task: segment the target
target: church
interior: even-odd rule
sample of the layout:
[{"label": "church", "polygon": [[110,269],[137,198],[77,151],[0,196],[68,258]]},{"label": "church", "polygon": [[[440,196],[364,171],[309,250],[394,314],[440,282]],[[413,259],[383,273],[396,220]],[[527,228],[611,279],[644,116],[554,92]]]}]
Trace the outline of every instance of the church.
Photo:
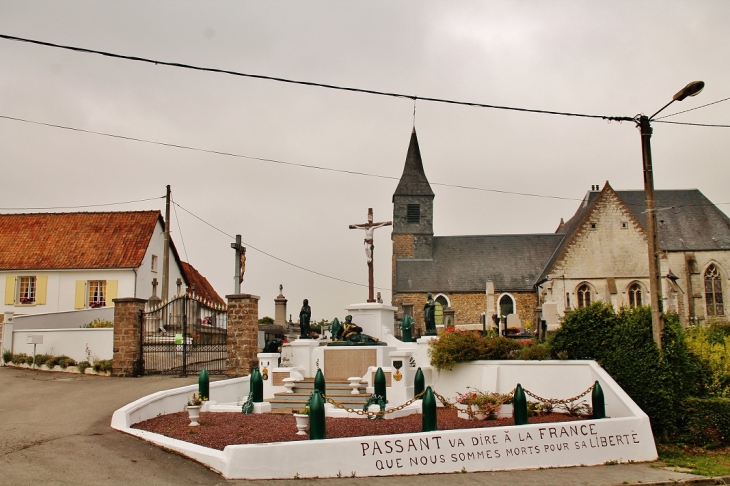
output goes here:
[{"label": "church", "polygon": [[[603,187],[592,186],[568,222],[561,221],[554,234],[435,236],[433,232],[433,207],[435,195],[426,176],[415,129],[412,133],[403,172],[393,196],[392,303],[402,315],[411,315],[419,328],[423,330],[423,308],[430,292],[435,300],[437,325],[451,322],[458,327],[482,329],[482,318],[489,324],[496,318],[504,318],[524,329],[531,329],[543,317],[551,328],[555,328],[566,311],[600,300],[611,303],[616,309],[650,304],[649,273],[644,190],[614,190],[607,181]],[[657,232],[660,252],[663,310],[678,313],[685,324],[725,318],[724,302],[730,276],[730,219],[697,189],[683,190],[656,190]]]}]

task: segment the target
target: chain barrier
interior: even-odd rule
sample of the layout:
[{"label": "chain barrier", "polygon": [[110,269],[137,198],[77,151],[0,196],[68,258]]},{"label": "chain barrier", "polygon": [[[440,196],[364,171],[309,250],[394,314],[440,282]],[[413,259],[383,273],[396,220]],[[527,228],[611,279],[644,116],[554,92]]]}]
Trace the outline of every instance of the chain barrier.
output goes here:
[{"label": "chain barrier", "polygon": [[[323,395],[324,400],[338,408],[357,415],[364,416],[373,420],[380,419],[386,415],[392,413],[402,410],[423,397],[425,392],[421,392],[413,398],[399,406],[388,409],[384,409],[385,403],[381,397],[373,395],[369,398],[363,409],[355,409],[347,407],[333,399]],[[535,394],[526,389],[522,389],[527,395],[542,403],[566,406],[585,396],[594,390],[595,383],[583,392],[571,398],[565,399],[546,399]],[[501,395],[501,397],[494,402],[489,404],[491,409],[496,410],[503,405],[513,400],[516,387],[509,392]],[[451,402],[444,396],[434,391],[435,397],[448,409],[452,409],[457,408],[455,404]],[[475,419],[477,413],[470,406],[464,410],[460,410],[467,414],[471,420]],[[376,404],[380,405],[381,410],[377,412],[371,412],[367,410],[368,406],[372,404]]]},{"label": "chain barrier", "polygon": [[[355,409],[347,407],[336,401],[323,395],[326,402],[330,403],[336,407],[345,410],[349,413],[353,413],[358,415],[365,416],[369,419],[378,419],[388,414],[399,411],[410,405],[423,396],[424,392],[421,392],[412,399],[399,406],[384,410],[382,409],[377,412],[371,412],[367,410],[367,404],[365,405],[365,409]],[[369,404],[372,397],[368,401]],[[372,402],[373,404],[379,402]]]}]

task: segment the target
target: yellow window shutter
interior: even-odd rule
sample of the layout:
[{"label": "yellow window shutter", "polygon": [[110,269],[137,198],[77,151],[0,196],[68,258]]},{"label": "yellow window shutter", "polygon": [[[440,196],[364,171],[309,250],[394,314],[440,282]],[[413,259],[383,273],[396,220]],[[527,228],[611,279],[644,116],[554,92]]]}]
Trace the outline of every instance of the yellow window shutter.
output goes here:
[{"label": "yellow window shutter", "polygon": [[113,306],[113,299],[117,299],[118,285],[118,280],[106,280],[106,289],[107,293],[106,300],[106,306]]},{"label": "yellow window shutter", "polygon": [[36,276],[36,298],[35,300],[36,304],[42,305],[46,304],[47,286],[48,276]]},{"label": "yellow window shutter", "polygon": [[74,309],[81,309],[85,308],[86,300],[86,280],[76,280],[75,300],[75,304]]},{"label": "yellow window shutter", "polygon": [[15,282],[16,276],[6,276],[5,299],[5,305],[13,305],[15,302]]}]

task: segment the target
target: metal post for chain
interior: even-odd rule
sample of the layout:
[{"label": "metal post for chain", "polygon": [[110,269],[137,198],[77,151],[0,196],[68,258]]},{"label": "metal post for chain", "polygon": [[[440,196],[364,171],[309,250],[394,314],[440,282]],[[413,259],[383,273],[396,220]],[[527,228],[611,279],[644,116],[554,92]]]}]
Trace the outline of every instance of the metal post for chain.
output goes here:
[{"label": "metal post for chain", "polygon": [[198,391],[200,397],[204,399],[210,399],[209,392],[209,376],[206,368],[204,366],[200,372],[198,386],[199,386]]},{"label": "metal post for chain", "polygon": [[318,367],[314,380],[314,388],[318,390],[322,395],[326,395],[326,383],[323,374],[322,370]]},{"label": "metal post for chain", "polygon": [[417,396],[424,392],[425,388],[425,378],[423,372],[419,366],[415,374],[414,383],[414,396]]},{"label": "metal post for chain", "polygon": [[422,401],[422,431],[429,432],[438,430],[437,427],[437,407],[435,395],[430,386],[426,388]]},{"label": "metal post for chain", "polygon": [[598,380],[596,380],[593,388],[592,395],[592,399],[593,419],[604,419],[606,416],[605,405],[605,401],[603,392]]},{"label": "metal post for chain", "polygon": [[318,389],[315,389],[312,393],[309,401],[310,405],[309,417],[310,423],[310,440],[321,440],[326,439],[325,413],[324,400]]},{"label": "metal post for chain", "polygon": [[380,366],[375,373],[374,382],[374,395],[381,397],[384,401],[387,400],[386,393],[386,378],[384,372]]},{"label": "metal post for chain", "polygon": [[253,395],[253,403],[263,403],[263,379],[258,367],[254,367],[250,376],[250,390]]},{"label": "metal post for chain", "polygon": [[524,425],[528,424],[528,419],[527,402],[525,393],[520,383],[518,383],[515,389],[514,397],[513,402],[513,414],[515,425]]}]

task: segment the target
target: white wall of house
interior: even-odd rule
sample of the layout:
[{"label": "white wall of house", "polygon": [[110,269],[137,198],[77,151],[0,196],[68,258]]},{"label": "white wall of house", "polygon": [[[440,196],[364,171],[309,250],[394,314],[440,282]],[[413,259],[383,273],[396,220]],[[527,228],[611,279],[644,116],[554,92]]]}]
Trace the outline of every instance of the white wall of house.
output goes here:
[{"label": "white wall of house", "polygon": [[[140,267],[137,270],[137,284],[136,293],[132,293],[123,295],[120,292],[119,297],[135,297],[144,299],[148,299],[153,294],[152,281],[155,277],[158,283],[157,288],[157,296],[162,298],[162,278],[164,243],[164,230],[161,224],[158,222],[155,229]],[[178,278],[182,278],[182,270],[175,259],[174,254],[171,249],[169,253],[170,262],[169,291],[169,297],[176,295],[176,282]],[[152,266],[153,256],[156,257],[156,270]],[[183,293],[186,287],[183,283]]]}]

